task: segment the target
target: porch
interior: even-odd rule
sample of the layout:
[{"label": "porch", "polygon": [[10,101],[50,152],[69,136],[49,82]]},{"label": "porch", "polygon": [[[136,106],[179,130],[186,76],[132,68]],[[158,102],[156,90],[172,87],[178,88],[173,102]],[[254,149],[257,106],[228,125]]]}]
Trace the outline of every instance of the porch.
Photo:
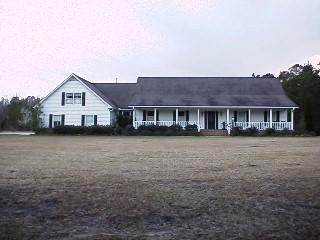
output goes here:
[{"label": "porch", "polygon": [[225,109],[221,108],[213,108],[166,108],[149,108],[139,109],[137,108],[133,109],[133,125],[136,129],[141,126],[155,125],[162,126],[167,126],[178,125],[184,128],[188,125],[197,125],[199,131],[202,129],[210,129],[215,130],[224,129],[229,131],[234,127],[240,127],[244,129],[255,127],[259,130],[264,130],[268,128],[272,128],[278,130],[288,129],[293,130],[293,109],[285,108],[268,109],[262,108],[247,109],[241,108],[230,108]]}]

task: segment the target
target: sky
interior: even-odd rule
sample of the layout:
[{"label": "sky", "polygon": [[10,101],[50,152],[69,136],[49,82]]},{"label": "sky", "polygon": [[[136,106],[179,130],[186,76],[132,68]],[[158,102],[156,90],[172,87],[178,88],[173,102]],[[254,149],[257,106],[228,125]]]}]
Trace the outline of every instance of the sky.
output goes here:
[{"label": "sky", "polygon": [[309,61],[316,66],[320,61],[320,0],[270,0],[266,1],[256,0],[106,0],[75,1],[61,0],[21,0],[0,0],[0,97],[10,97],[16,95],[23,97],[31,95],[44,97],[73,72],[92,82],[116,82],[135,82],[138,76],[250,76],[254,73],[259,74],[271,73],[278,75],[281,70],[285,70],[296,63],[304,64]]}]

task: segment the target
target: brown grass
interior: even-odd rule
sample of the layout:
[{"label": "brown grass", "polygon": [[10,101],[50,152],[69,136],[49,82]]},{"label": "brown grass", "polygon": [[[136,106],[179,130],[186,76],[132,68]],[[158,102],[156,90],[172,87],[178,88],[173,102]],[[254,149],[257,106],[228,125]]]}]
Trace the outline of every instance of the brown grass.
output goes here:
[{"label": "brown grass", "polygon": [[194,137],[78,137],[0,136],[0,239],[320,239],[320,138],[268,138]]}]

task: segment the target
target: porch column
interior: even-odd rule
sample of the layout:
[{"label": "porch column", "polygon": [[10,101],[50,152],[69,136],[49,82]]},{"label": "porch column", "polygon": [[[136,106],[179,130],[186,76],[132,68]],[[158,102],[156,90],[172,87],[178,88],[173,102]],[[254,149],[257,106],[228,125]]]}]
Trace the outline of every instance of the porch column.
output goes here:
[{"label": "porch column", "polygon": [[249,128],[251,128],[251,109],[248,109],[248,123],[249,121],[248,125],[249,123]]},{"label": "porch column", "polygon": [[291,130],[294,130],[294,107],[291,111]]},{"label": "porch column", "polygon": [[176,126],[178,123],[178,108],[176,108]]},{"label": "porch column", "polygon": [[272,109],[270,109],[269,122],[270,125],[269,128],[272,128]]},{"label": "porch column", "polygon": [[226,116],[227,114],[226,119],[227,117],[226,121],[228,134],[230,134],[230,128],[229,123],[230,115],[229,117],[230,113],[229,109],[227,109],[227,113]]},{"label": "porch column", "polygon": [[134,107],[133,109],[133,113],[132,111],[133,117],[132,116],[133,122],[133,127],[136,128],[135,119],[136,121],[135,117],[136,115]]},{"label": "porch column", "polygon": [[197,112],[197,120],[198,132],[200,132],[200,110],[198,107]]},{"label": "porch column", "polygon": [[157,123],[156,119],[157,119],[156,113],[157,115],[157,110],[158,109],[154,108],[154,125],[158,124]]}]

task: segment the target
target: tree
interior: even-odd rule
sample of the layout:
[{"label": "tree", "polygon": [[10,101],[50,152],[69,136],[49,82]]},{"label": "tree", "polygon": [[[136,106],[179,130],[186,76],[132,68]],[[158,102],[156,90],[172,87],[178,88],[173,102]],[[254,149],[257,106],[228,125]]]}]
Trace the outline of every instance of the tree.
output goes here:
[{"label": "tree", "polygon": [[303,66],[298,64],[296,64],[290,68],[286,71],[280,73],[279,77],[282,81],[282,84],[287,94],[293,101],[297,103],[300,108],[297,113],[301,115],[301,119],[297,120],[302,122],[303,120],[304,124],[299,124],[305,126],[306,130],[310,131],[314,131],[318,134],[320,134],[320,100],[319,96],[320,92],[320,81],[319,70],[315,69],[311,64],[307,64]]},{"label": "tree", "polygon": [[2,98],[0,102],[0,129],[22,129],[29,130],[37,128],[39,125],[39,115],[41,111],[38,105],[40,99],[33,96],[29,96],[26,98],[13,97],[10,101],[6,99]]},{"label": "tree", "polygon": [[253,72],[252,77],[259,78],[275,78],[275,76],[273,74],[269,73],[262,75],[262,76],[258,74],[259,75],[255,75],[255,72],[254,74]]},{"label": "tree", "polygon": [[5,98],[2,97],[0,103],[0,130],[4,129],[5,126],[7,121],[7,107],[9,103],[9,100]]},{"label": "tree", "polygon": [[266,78],[275,78],[275,76],[273,74],[269,73],[265,74],[261,77]]},{"label": "tree", "polygon": [[8,114],[8,119],[9,127],[16,129],[19,127],[19,122],[22,118],[21,109],[21,103],[19,99],[19,97],[13,97],[10,102],[10,103],[7,108]]}]

